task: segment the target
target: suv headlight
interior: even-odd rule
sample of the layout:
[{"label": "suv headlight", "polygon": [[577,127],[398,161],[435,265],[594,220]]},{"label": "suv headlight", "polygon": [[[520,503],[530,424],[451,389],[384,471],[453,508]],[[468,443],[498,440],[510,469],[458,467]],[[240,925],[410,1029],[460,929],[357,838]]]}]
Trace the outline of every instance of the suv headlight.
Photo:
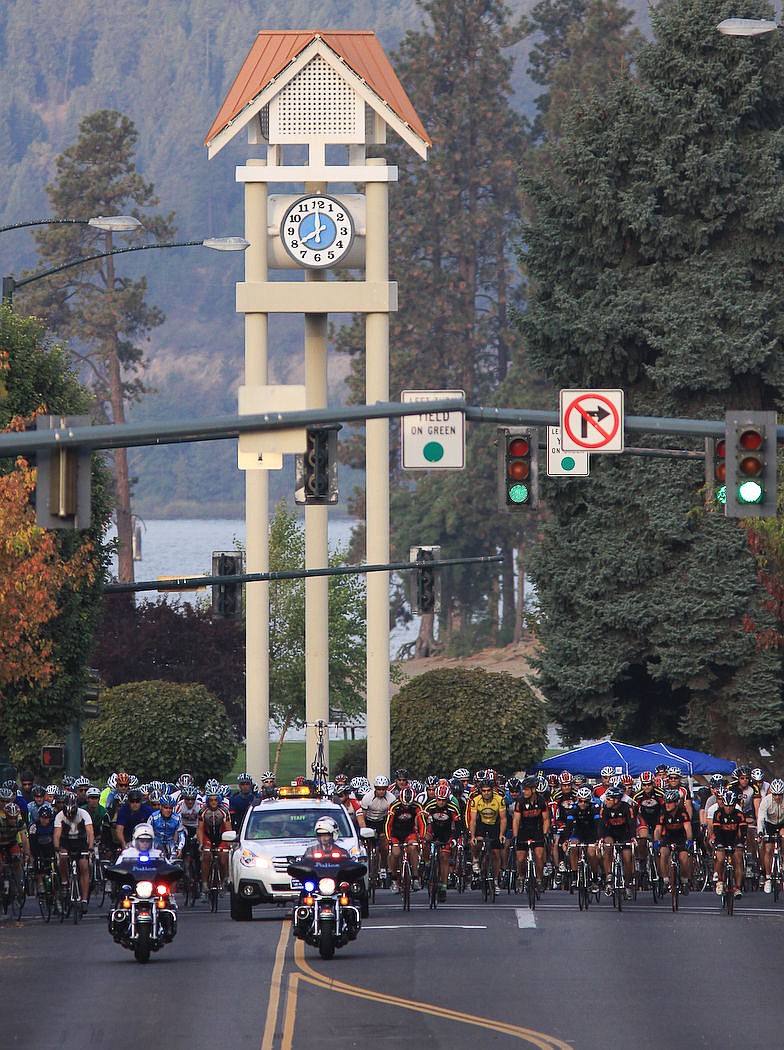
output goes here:
[{"label": "suv headlight", "polygon": [[244,847],[240,853],[240,864],[246,867],[266,867],[268,863],[267,859],[254,853],[251,849]]}]

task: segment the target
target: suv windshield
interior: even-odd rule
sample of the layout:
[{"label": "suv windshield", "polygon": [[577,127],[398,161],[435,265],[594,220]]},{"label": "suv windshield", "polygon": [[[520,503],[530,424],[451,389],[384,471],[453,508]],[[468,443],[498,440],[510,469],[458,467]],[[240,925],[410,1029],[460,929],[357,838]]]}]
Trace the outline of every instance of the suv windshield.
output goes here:
[{"label": "suv windshield", "polygon": [[335,820],[340,830],[340,837],[350,837],[354,834],[344,811],[336,809],[325,812],[323,808],[308,808],[302,807],[286,809],[276,807],[268,810],[252,810],[244,835],[245,840],[290,839],[301,839],[314,838],[314,826],[319,817],[328,816]]}]

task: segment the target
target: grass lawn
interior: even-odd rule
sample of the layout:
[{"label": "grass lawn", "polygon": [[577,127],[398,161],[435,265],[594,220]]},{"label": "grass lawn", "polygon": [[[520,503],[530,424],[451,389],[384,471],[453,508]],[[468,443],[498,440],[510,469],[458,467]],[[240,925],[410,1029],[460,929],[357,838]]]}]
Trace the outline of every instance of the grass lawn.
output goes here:
[{"label": "grass lawn", "polygon": [[[284,741],[281,752],[277,778],[278,784],[288,784],[298,776],[312,776],[310,766],[313,760],[313,756],[306,758],[304,741]],[[229,784],[235,783],[237,775],[245,770],[246,751],[243,745],[239,750],[234,766],[228,777]],[[329,746],[331,763],[333,767],[342,756],[347,743],[352,741],[332,740]],[[272,769],[277,743],[270,743],[270,762],[268,768]]]}]

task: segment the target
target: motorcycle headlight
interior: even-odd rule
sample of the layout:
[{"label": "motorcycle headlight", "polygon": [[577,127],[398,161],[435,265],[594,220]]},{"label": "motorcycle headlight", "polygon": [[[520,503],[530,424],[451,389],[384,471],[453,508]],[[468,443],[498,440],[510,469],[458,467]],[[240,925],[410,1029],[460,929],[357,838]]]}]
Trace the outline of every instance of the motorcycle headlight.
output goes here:
[{"label": "motorcycle headlight", "polygon": [[139,881],[136,886],[136,895],[145,899],[151,897],[153,892],[153,883],[150,881]]},{"label": "motorcycle headlight", "polygon": [[321,878],[319,881],[319,891],[321,894],[328,895],[334,894],[336,887],[336,883],[334,879],[330,878]]}]

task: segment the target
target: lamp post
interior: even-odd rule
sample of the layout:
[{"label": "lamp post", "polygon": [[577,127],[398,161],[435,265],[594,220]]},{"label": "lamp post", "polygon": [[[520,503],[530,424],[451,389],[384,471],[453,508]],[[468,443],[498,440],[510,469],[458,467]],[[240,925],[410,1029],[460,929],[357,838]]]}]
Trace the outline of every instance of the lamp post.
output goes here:
[{"label": "lamp post", "polygon": [[62,225],[69,224],[87,225],[104,232],[128,232],[142,228],[142,223],[132,215],[117,215],[115,216],[98,216],[87,219],[83,219],[52,217],[22,221],[0,227],[0,233],[16,229],[42,225]]},{"label": "lamp post", "polygon": [[749,37],[763,35],[777,30],[780,26],[775,22],[769,20],[736,18],[728,18],[719,23],[716,27],[718,31],[724,35]]},{"label": "lamp post", "polygon": [[174,248],[193,246],[201,246],[220,251],[244,251],[250,244],[242,237],[227,237],[225,238],[210,238],[203,240],[157,243],[128,246],[76,258],[18,280],[11,275],[5,276],[2,282],[2,304],[12,306],[14,293],[17,289],[62,271],[100,259],[126,253],[153,249]]},{"label": "lamp post", "polygon": [[[2,283],[2,304],[11,309],[15,290],[68,269],[94,261],[130,252],[195,246],[208,248],[218,251],[244,251],[250,243],[241,237],[227,237],[196,240],[135,245],[107,250],[71,259],[18,280],[11,275],[4,277]],[[114,457],[114,473],[118,547],[118,577],[121,582],[133,582],[134,574],[132,543],[132,525],[130,487],[126,450],[118,450]],[[107,376],[108,400],[112,407],[112,422],[124,424],[124,395],[122,387],[121,364],[116,351],[107,356]]]}]

